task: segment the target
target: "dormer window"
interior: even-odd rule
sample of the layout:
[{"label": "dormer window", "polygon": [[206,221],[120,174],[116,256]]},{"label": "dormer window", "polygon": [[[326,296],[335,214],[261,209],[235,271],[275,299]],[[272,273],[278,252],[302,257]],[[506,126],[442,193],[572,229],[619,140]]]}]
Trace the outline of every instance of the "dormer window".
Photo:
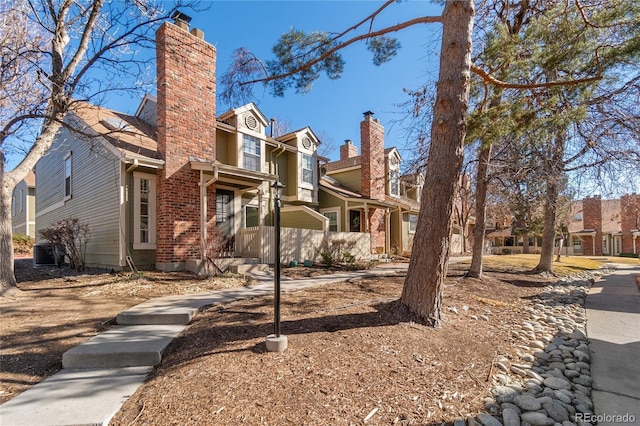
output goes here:
[{"label": "dormer window", "polygon": [[254,171],[261,171],[261,147],[260,140],[257,138],[249,135],[243,134],[243,168]]}]

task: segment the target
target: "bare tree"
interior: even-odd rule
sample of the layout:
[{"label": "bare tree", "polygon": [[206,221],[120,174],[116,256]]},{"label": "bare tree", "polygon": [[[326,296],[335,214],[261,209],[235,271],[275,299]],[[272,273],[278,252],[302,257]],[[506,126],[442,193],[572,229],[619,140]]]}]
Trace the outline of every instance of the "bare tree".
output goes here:
[{"label": "bare tree", "polygon": [[[140,93],[153,82],[152,61],[139,51],[154,46],[155,25],[168,18],[175,9],[166,12],[162,2],[147,0],[128,2],[107,2],[103,0],[25,0],[20,2],[13,21],[17,35],[23,23],[30,29],[26,32],[25,49],[2,49],[2,78],[9,74],[8,80],[2,80],[0,123],[0,294],[15,284],[11,228],[11,193],[16,184],[24,178],[51,145],[58,130],[63,126],[72,127],[64,118],[79,99],[100,103],[106,94],[115,91],[127,93]],[[6,171],[6,155],[19,145],[28,150],[20,163],[11,171]],[[36,97],[9,103],[3,101],[12,92],[22,93],[21,82],[33,82],[32,92]],[[177,1],[175,8],[189,6]],[[20,41],[12,41],[8,45],[15,46]]]}]

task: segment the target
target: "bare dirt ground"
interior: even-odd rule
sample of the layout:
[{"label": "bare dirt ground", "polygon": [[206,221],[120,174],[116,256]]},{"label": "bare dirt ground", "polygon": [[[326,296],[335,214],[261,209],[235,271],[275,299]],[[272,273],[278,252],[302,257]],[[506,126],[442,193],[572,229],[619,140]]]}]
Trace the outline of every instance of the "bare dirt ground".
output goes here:
[{"label": "bare dirt ground", "polygon": [[[273,302],[271,297],[249,299],[202,312],[185,332],[169,346],[162,362],[144,386],[130,398],[113,420],[112,425],[149,424],[256,424],[360,424],[368,417],[368,424],[426,424],[451,420],[482,410],[482,400],[491,384],[489,379],[496,354],[509,353],[515,343],[510,335],[511,324],[519,323],[523,308],[548,280],[516,269],[509,272],[488,271],[485,281],[463,278],[466,266],[452,264],[444,295],[444,326],[435,329],[397,318],[392,308],[402,289],[403,276],[366,279],[282,294],[282,332],[289,337],[289,348],[282,354],[267,353],[264,340],[273,330]],[[0,402],[6,401],[60,369],[62,353],[108,327],[116,314],[149,298],[171,294],[191,293],[246,285],[242,278],[200,279],[190,274],[145,272],[140,278],[99,272],[64,277],[56,268],[35,270],[19,261],[16,270],[20,291],[2,299],[0,365]],[[284,268],[284,275],[304,276],[327,272],[319,268]]]}]

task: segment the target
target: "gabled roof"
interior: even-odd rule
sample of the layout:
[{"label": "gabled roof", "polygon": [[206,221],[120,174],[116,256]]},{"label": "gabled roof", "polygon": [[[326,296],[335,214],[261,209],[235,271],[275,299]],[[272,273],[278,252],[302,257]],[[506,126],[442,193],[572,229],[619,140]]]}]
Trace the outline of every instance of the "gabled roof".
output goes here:
[{"label": "gabled roof", "polygon": [[239,107],[228,110],[218,116],[217,119],[219,121],[223,121],[235,115],[239,115],[245,112],[249,111],[253,111],[256,115],[262,122],[263,126],[267,127],[270,123],[266,116],[262,112],[253,102],[249,103]]},{"label": "gabled roof", "polygon": [[79,101],[74,104],[71,110],[86,126],[83,132],[99,136],[100,141],[109,149],[120,157],[122,161],[137,160],[147,160],[157,165],[164,163],[157,149],[156,132],[154,127],[133,116],[117,112],[110,109]]},{"label": "gabled roof", "polygon": [[[361,154],[356,156],[350,157],[345,159],[337,160],[326,164],[326,168],[328,172],[351,168],[361,166]],[[402,159],[396,147],[391,147],[389,148],[385,148],[384,152],[385,158],[393,151],[400,159]]]},{"label": "gabled roof", "polygon": [[392,208],[397,206],[395,204],[375,199],[365,197],[359,193],[348,189],[339,184],[336,180],[328,176],[323,176],[319,182],[319,188],[338,196],[339,197],[351,201],[358,201],[382,207],[387,207]]},{"label": "gabled roof", "polygon": [[322,144],[318,137],[308,125],[306,127],[296,130],[290,132],[286,134],[274,138],[278,141],[282,142],[286,142],[297,137],[301,133],[307,133],[311,135],[315,143],[319,145]]}]

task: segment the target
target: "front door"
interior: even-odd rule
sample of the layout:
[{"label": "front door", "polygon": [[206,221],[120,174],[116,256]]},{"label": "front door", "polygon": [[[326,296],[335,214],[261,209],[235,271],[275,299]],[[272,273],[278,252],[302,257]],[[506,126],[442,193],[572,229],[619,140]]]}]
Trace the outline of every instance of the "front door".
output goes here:
[{"label": "front door", "polygon": [[229,251],[232,252],[234,248],[234,201],[234,193],[235,192],[221,189],[216,189],[216,226],[224,235],[228,241],[227,246],[225,251]]}]

